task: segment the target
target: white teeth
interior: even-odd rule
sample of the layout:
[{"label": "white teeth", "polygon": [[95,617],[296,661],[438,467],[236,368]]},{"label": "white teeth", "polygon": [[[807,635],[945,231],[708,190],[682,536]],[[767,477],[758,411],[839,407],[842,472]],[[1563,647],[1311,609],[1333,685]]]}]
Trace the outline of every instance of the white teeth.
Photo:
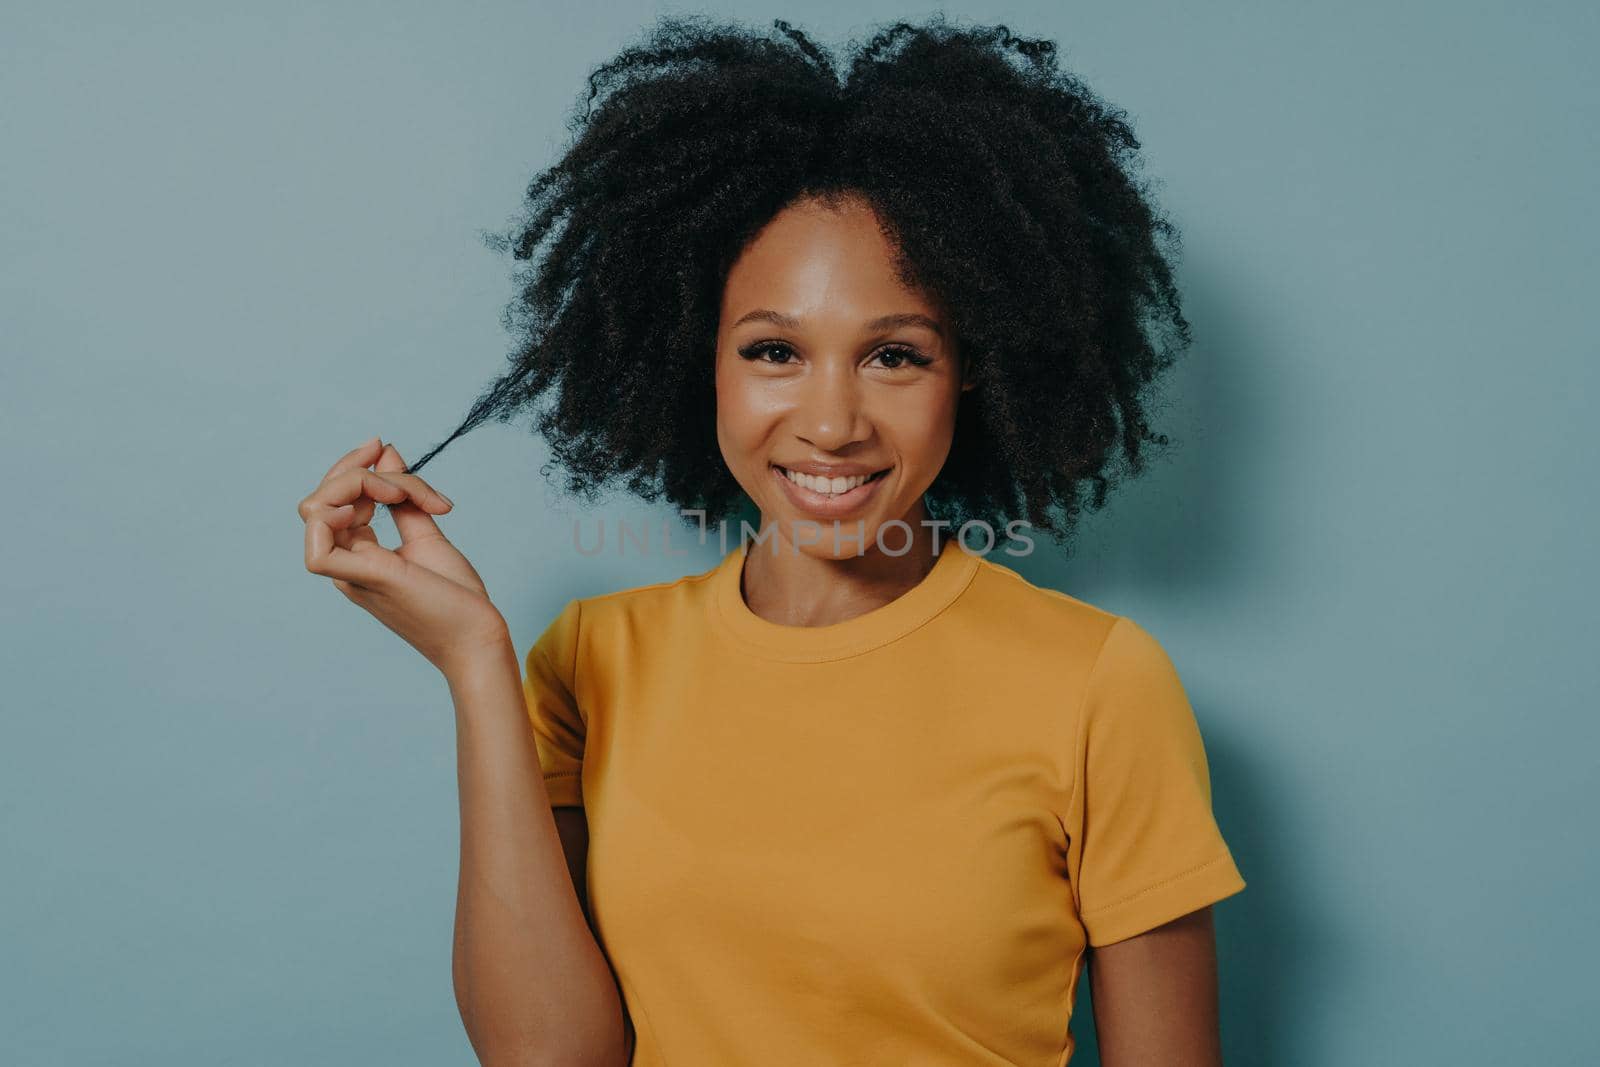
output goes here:
[{"label": "white teeth", "polygon": [[873,475],[859,475],[847,477],[823,478],[788,470],[780,467],[785,476],[795,483],[815,492],[831,495],[837,495],[857,487],[871,479]]}]

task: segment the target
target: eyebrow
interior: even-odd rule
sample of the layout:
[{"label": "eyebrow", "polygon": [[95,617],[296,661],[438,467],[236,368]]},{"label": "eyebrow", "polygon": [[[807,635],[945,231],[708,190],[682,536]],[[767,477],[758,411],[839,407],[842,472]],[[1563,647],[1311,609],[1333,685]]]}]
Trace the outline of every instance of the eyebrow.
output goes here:
[{"label": "eyebrow", "polygon": [[[937,321],[920,313],[905,312],[886,315],[868,321],[865,325],[866,330],[884,330],[902,326],[922,326],[929,329],[942,338],[946,333]],[[767,321],[785,329],[800,330],[800,322],[797,318],[769,309],[755,309],[740,317],[732,326],[736,327],[750,321]]]}]

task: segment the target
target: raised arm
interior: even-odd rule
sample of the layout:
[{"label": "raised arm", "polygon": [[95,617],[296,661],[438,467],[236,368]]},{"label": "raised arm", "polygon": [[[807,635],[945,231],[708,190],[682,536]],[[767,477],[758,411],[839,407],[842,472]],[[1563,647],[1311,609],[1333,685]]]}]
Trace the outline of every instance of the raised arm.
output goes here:
[{"label": "raised arm", "polygon": [[[408,642],[444,674],[455,706],[460,812],[460,861],[453,958],[454,990],[469,1039],[486,1067],[621,1067],[626,1061],[624,1018],[614,976],[586,921],[542,778],[521,682],[520,665],[506,625],[472,566],[442,534],[432,516],[451,510],[449,501],[406,468],[397,451],[375,439],[343,456],[298,507],[305,522],[305,565]],[[394,551],[380,545],[368,522],[379,504],[389,505],[402,543]]]}]

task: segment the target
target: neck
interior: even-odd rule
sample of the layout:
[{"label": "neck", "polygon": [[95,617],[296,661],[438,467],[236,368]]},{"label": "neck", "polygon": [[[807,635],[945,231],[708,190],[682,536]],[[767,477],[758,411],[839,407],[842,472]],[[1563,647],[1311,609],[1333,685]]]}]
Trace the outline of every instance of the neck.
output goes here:
[{"label": "neck", "polygon": [[[835,556],[831,523],[822,529],[813,543],[797,547],[792,530],[763,514],[760,533],[767,540],[749,543],[740,587],[745,601],[755,615],[782,625],[815,627],[846,621],[889,603],[919,584],[937,564],[935,549],[951,551],[946,538],[936,538],[936,531],[923,523],[927,514],[920,501],[914,513],[903,518],[912,531],[910,548],[895,556],[882,551],[868,529],[866,547],[858,553],[856,542],[845,537],[853,531],[841,521],[839,537],[840,554]],[[905,532],[898,526],[885,531],[888,542],[898,549]],[[800,533],[809,538],[814,531],[802,527]]]}]

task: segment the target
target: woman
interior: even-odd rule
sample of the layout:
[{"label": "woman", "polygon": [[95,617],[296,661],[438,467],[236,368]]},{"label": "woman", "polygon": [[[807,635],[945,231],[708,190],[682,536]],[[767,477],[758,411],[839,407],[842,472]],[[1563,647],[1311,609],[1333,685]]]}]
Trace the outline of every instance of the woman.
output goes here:
[{"label": "woman", "polygon": [[[1188,338],[1164,247],[1176,237],[1133,179],[1137,143],[1124,121],[1055,65],[1052,45],[989,29],[894,25],[857,50],[842,76],[826,53],[780,20],[784,41],[679,17],[596,72],[569,151],[534,182],[514,250],[524,260],[553,237],[511,310],[525,332],[510,371],[490,388],[455,435],[548,398],[537,425],[580,494],[617,481],[701,524],[753,503],[760,522],[706,572],[568,602],[522,658],[476,573],[434,524],[451,504],[414,471],[378,438],[342,457],[303,503],[307,566],[417,647],[447,678],[457,711],[462,831],[454,981],[466,1031],[484,1063],[1065,1065],[1076,1044],[1068,1020],[1087,963],[1103,1064],[1220,1064],[1211,904],[1245,887],[1212,815],[1207,763],[1194,715],[1162,647],[1132,620],[1028,582],[985,550],[1030,528],[1069,540],[1084,488],[1097,509],[1117,474],[1142,469],[1150,388]],[[383,549],[368,525],[377,504],[390,506],[403,544]]]}]

